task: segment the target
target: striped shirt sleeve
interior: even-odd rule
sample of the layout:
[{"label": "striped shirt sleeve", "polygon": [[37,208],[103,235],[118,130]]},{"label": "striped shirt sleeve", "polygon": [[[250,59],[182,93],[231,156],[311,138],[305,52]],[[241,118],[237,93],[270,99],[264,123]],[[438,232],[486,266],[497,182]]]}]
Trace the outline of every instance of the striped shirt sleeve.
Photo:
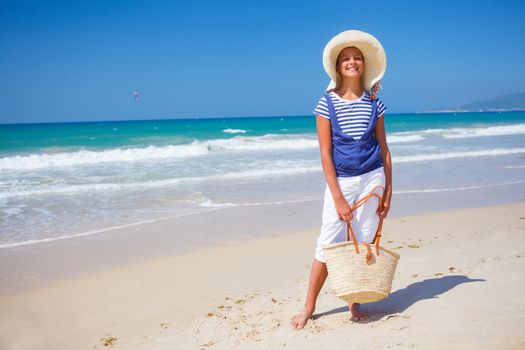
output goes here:
[{"label": "striped shirt sleeve", "polygon": [[377,112],[378,117],[381,117],[383,115],[387,108],[384,104],[382,100],[380,99],[378,99],[378,105],[377,103],[378,113]]},{"label": "striped shirt sleeve", "polygon": [[325,96],[323,96],[319,101],[315,109],[314,110],[314,114],[316,115],[320,115],[327,119],[331,119],[330,118],[329,112]]}]

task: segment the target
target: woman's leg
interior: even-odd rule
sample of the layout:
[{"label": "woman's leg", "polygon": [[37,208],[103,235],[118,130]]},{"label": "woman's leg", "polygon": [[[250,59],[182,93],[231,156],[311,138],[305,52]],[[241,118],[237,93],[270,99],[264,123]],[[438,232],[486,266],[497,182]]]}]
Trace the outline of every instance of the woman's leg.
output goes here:
[{"label": "woman's leg", "polygon": [[[323,208],[321,233],[318,239],[311,270],[306,300],[303,311],[293,317],[291,323],[292,327],[299,329],[304,327],[314,312],[317,298],[323,286],[328,274],[326,266],[326,262],[322,248],[325,245],[344,241],[346,238],[346,222],[339,220],[333,199],[328,187],[326,187]],[[358,192],[359,184],[359,177],[343,179],[339,181],[339,185],[349,204],[352,204]]]},{"label": "woman's leg", "polygon": [[317,298],[328,275],[327,271],[326,264],[321,262],[316,259],[313,259],[305,305],[303,311],[294,317],[292,319],[291,323],[292,327],[298,329],[302,329],[306,324],[313,314],[315,310],[316,302]]}]

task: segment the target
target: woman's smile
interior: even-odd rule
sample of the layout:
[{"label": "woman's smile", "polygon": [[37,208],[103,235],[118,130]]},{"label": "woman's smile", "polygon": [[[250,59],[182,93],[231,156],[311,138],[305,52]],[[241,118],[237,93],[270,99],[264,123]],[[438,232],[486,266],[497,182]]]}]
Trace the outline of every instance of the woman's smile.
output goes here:
[{"label": "woman's smile", "polygon": [[341,75],[345,75],[354,77],[357,73],[358,76],[363,73],[364,65],[364,61],[363,56],[360,50],[354,47],[347,47],[341,51],[338,57],[336,65],[338,70]]}]

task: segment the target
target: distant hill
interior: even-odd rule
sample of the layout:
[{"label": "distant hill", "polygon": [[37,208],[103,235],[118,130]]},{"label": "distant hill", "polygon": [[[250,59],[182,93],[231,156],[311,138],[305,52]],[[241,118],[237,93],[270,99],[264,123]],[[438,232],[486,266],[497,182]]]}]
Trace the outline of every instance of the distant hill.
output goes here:
[{"label": "distant hill", "polygon": [[506,111],[525,110],[525,92],[520,92],[511,94],[501,95],[496,97],[488,100],[470,103],[466,104],[453,108],[436,110],[427,112],[472,112],[495,111]]}]

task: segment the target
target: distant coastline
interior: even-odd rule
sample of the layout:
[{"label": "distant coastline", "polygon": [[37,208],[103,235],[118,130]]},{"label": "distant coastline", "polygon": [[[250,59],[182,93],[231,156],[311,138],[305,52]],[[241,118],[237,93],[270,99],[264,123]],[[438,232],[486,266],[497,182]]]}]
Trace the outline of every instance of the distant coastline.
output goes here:
[{"label": "distant coastline", "polygon": [[445,109],[433,110],[418,112],[413,112],[416,113],[423,113],[421,114],[428,113],[474,113],[495,112],[514,112],[525,111],[525,108],[507,109],[497,108],[475,109],[461,109],[457,108],[459,109]]},{"label": "distant coastline", "polygon": [[[215,116],[172,118],[135,119],[119,119],[97,120],[64,121],[44,121],[22,122],[0,122],[0,126],[33,125],[47,124],[49,125],[72,124],[109,123],[149,122],[157,122],[182,121],[192,122],[198,120],[210,120],[251,119],[266,118],[270,119],[275,118],[300,118],[311,117],[311,114],[307,114],[303,115],[279,115],[257,116],[229,116],[227,117]],[[388,115],[426,114],[434,114],[438,113],[442,114],[451,113],[476,113],[499,112],[521,112],[525,111],[525,108],[515,109],[500,109],[495,108],[491,109],[479,109],[475,110],[463,109],[446,109],[404,112],[388,112]]]},{"label": "distant coastline", "polygon": [[515,93],[507,94],[497,96],[488,100],[478,101],[450,108],[441,109],[429,111],[425,111],[424,113],[453,113],[476,112],[502,112],[521,111],[525,111],[525,92],[519,92]]}]

